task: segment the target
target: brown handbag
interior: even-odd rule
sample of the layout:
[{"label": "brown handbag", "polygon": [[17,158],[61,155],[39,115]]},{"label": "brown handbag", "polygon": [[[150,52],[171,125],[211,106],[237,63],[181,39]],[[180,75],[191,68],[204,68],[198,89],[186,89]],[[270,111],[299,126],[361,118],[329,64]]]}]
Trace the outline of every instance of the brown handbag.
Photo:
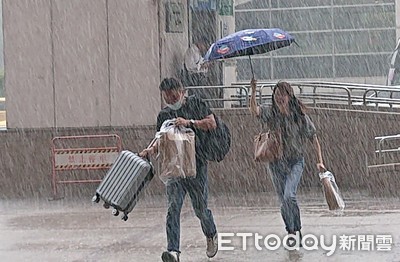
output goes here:
[{"label": "brown handbag", "polygon": [[254,151],[255,161],[260,162],[272,162],[282,158],[283,152],[281,141],[281,133],[278,131],[274,131],[270,130],[265,133],[261,133],[255,136],[254,143]]}]

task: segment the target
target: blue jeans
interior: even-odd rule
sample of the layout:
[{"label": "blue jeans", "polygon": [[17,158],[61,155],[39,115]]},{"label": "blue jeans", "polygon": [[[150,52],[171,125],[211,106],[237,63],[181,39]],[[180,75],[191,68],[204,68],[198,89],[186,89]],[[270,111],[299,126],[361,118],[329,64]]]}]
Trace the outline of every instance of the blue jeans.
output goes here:
[{"label": "blue jeans", "polygon": [[166,217],[167,249],[169,251],[173,251],[180,252],[180,218],[181,210],[186,193],[189,193],[192,205],[196,215],[200,220],[202,231],[207,238],[212,237],[217,233],[211,210],[209,210],[207,205],[208,197],[208,187],[207,164],[205,160],[198,159],[196,162],[196,178],[191,178],[175,180],[172,180],[167,183],[166,189],[168,205],[167,217]]},{"label": "blue jeans", "polygon": [[302,157],[297,159],[291,160],[281,160],[270,164],[269,166],[271,173],[273,183],[281,204],[281,214],[285,224],[287,232],[292,233],[296,231],[300,231],[301,227],[300,212],[297,202],[296,195],[298,185],[301,179],[304,167],[304,158]]}]

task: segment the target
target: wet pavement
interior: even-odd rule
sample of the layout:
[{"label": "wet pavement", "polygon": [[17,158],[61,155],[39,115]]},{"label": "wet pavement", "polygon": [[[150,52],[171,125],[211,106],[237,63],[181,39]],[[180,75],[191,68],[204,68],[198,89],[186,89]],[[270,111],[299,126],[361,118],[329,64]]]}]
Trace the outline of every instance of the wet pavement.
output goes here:
[{"label": "wet pavement", "polygon": [[[321,193],[312,195],[305,193],[299,195],[303,226],[303,235],[314,234],[318,239],[317,243],[308,242],[306,246],[297,250],[289,251],[280,246],[277,250],[272,250],[273,244],[263,242],[268,237],[273,240],[272,234],[283,237],[285,232],[276,200],[272,194],[257,193],[240,197],[236,196],[210,197],[210,204],[220,235],[225,242],[222,247],[234,250],[220,250],[215,258],[209,260],[205,254],[205,240],[198,221],[191,208],[190,203],[186,198],[181,217],[181,261],[400,261],[400,202],[398,198],[373,198],[360,194],[344,196],[347,205],[344,214],[336,214],[328,211]],[[166,246],[165,227],[165,218],[166,206],[164,197],[147,197],[136,206],[126,222],[111,215],[111,209],[107,210],[100,204],[91,203],[90,197],[81,201],[68,199],[56,201],[36,200],[0,201],[0,261],[160,261],[160,255]],[[322,248],[320,238],[322,234],[326,239],[324,243],[328,246],[332,246],[332,239],[336,236],[336,244],[331,248],[335,252],[328,257],[329,250]],[[236,233],[251,233],[252,237],[247,238],[246,250],[243,250],[243,238]],[[254,236],[257,232],[262,238],[258,242],[260,250],[256,248]],[[346,243],[351,250],[345,250],[340,246]],[[306,250],[315,243],[317,250]],[[347,242],[339,240],[341,235],[348,240],[355,239]],[[233,233],[232,238],[224,233]],[[392,250],[377,250],[387,248]]]}]

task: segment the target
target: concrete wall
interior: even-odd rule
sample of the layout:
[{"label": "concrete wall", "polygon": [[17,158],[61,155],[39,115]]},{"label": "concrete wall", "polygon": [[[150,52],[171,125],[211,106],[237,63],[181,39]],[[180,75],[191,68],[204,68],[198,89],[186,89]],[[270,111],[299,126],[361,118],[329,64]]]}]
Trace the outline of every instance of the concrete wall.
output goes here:
[{"label": "concrete wall", "polygon": [[[310,109],[310,114],[317,126],[326,166],[335,174],[338,184],[343,191],[351,193],[352,190],[366,190],[373,194],[383,194],[387,190],[380,185],[387,184],[387,177],[379,174],[367,176],[366,167],[368,163],[373,165],[374,137],[383,134],[397,134],[399,130],[400,113],[368,112],[359,110],[331,109]],[[45,198],[51,196],[51,140],[54,136],[115,133],[121,136],[123,143],[123,148],[136,152],[144,148],[154,135],[154,126],[107,128],[91,128],[55,129],[10,130],[0,133],[0,167],[0,198],[28,197]],[[222,163],[209,163],[210,189],[212,194],[221,194],[269,191],[274,190],[269,177],[265,171],[265,164],[253,162],[253,136],[259,132],[260,124],[251,118],[247,109],[233,109],[215,112],[229,125],[232,135],[232,149]],[[314,149],[307,145],[306,167],[303,176],[301,190],[321,190],[315,166],[316,161]],[[64,190],[67,197],[76,196],[91,197],[95,189],[96,184],[64,186]],[[152,182],[146,194],[164,194],[164,186],[157,177]],[[105,171],[84,173],[80,171],[73,173],[61,173],[62,178],[87,175],[98,178],[104,177]],[[392,187],[399,188],[400,184],[397,179],[392,179],[391,183]]]},{"label": "concrete wall", "polygon": [[54,126],[54,117],[55,113],[54,102],[54,83],[52,50],[51,15],[50,0],[3,0],[3,7],[4,49],[5,75],[5,92],[6,98],[7,119],[9,127],[45,127]]},{"label": "concrete wall", "polygon": [[[53,42],[49,44],[53,44],[54,70],[55,120],[55,126],[62,127],[78,127],[84,123],[88,126],[97,126],[110,125],[110,99],[110,95],[108,69],[107,19],[107,8],[105,0],[71,0],[67,1],[57,0],[51,2]],[[9,114],[13,112],[7,108]]]},{"label": "concrete wall", "polygon": [[[186,0],[177,0],[173,1],[167,0],[162,0],[160,4],[160,14],[159,12],[160,20],[160,50],[161,62],[163,66],[161,68],[161,78],[168,77],[172,76],[179,77],[180,71],[182,67],[184,54],[189,45],[189,25],[188,20],[189,18],[188,5]],[[180,3],[183,8],[182,21],[183,23],[182,32],[167,32],[166,23],[166,3]]]},{"label": "concrete wall", "polygon": [[134,1],[122,0],[3,0],[4,24],[5,79],[7,118],[7,128],[15,128],[104,126],[118,125],[149,124],[154,122],[160,106],[160,97],[158,89],[160,78],[160,64],[158,16],[158,1],[150,0]]},{"label": "concrete wall", "polygon": [[121,126],[143,124],[153,124],[160,108],[160,97],[158,87],[160,80],[160,68],[159,53],[158,8],[157,1],[151,0],[140,1],[122,0],[108,0],[109,6],[109,25],[110,65],[110,76],[111,126]]},{"label": "concrete wall", "polygon": [[[385,196],[390,195],[395,196],[399,196],[399,188],[398,175],[400,172],[400,163],[392,163],[394,164],[380,165],[374,165],[369,167],[365,178],[366,182],[366,187],[368,190],[375,191],[377,196]],[[385,190],[375,190],[379,188],[383,189]],[[380,179],[375,179],[378,177]]]}]

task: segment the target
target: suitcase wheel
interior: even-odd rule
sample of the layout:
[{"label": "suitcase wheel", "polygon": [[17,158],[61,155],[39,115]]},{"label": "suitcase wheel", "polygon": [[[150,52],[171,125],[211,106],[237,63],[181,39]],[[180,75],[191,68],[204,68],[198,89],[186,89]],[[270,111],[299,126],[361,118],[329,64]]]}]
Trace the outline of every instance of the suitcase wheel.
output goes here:
[{"label": "suitcase wheel", "polygon": [[103,206],[105,209],[109,209],[110,207],[110,205],[108,203],[104,202]]},{"label": "suitcase wheel", "polygon": [[128,219],[128,218],[127,214],[123,214],[125,215],[121,218],[123,221],[127,221]]},{"label": "suitcase wheel", "polygon": [[117,216],[119,215],[119,211],[117,209],[113,209],[112,211],[112,215]]},{"label": "suitcase wheel", "polygon": [[93,195],[92,202],[97,203],[100,201],[100,198],[98,194],[97,193],[94,197]]}]

